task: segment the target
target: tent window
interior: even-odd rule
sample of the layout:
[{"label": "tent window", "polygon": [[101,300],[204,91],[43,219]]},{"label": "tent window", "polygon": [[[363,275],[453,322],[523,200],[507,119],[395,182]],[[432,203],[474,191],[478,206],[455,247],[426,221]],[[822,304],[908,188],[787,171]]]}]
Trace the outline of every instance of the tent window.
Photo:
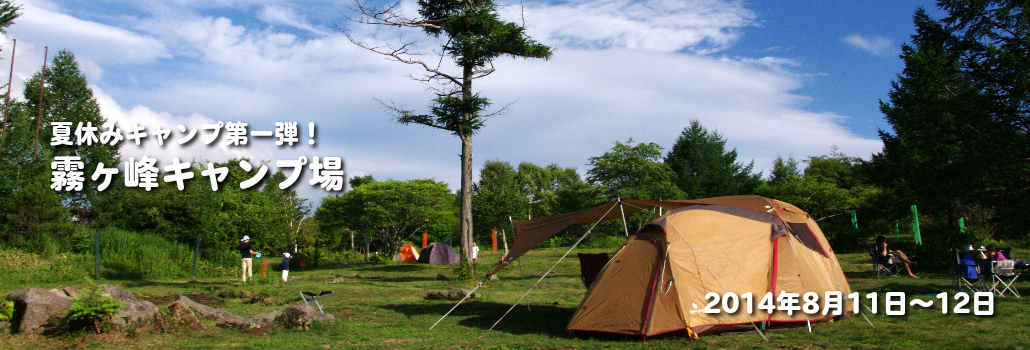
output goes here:
[{"label": "tent window", "polygon": [[808,227],[807,223],[787,223],[793,232],[794,236],[806,247],[828,258],[828,255],[821,244]]}]

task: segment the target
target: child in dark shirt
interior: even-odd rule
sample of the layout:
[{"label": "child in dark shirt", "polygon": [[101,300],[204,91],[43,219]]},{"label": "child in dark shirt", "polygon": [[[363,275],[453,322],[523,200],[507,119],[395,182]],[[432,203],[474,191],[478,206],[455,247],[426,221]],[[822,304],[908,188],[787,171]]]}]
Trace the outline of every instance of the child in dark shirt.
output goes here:
[{"label": "child in dark shirt", "polygon": [[291,256],[289,253],[283,253],[284,257],[279,265],[282,270],[282,277],[281,282],[283,283],[287,282],[289,271],[289,267]]}]

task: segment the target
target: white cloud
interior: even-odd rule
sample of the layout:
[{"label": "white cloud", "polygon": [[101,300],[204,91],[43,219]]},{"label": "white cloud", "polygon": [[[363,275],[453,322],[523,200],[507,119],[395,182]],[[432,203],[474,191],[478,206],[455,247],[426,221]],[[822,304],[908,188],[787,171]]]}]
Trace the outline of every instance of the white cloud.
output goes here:
[{"label": "white cloud", "polygon": [[49,46],[55,54],[58,49],[68,49],[79,55],[89,56],[92,60],[118,64],[147,62],[160,58],[171,58],[162,43],[151,37],[111,26],[83,20],[63,13],[53,11],[40,6],[29,2],[20,4],[22,15],[15,20],[15,25],[10,28],[8,37],[35,43],[38,47]]},{"label": "white cloud", "polygon": [[[275,160],[292,160],[304,156],[310,161],[314,156],[335,156],[331,153],[303,152],[284,146],[274,146],[274,139],[250,137],[247,146],[234,146],[225,144],[225,130],[221,131],[218,139],[209,144],[205,143],[212,134],[202,126],[206,124],[216,124],[220,122],[198,113],[187,116],[174,116],[166,112],[156,112],[147,107],[138,105],[130,109],[124,109],[111,97],[98,87],[90,86],[99,105],[103,116],[108,120],[106,126],[117,123],[123,135],[128,135],[128,128],[134,125],[144,126],[147,136],[138,145],[128,139],[122,140],[120,152],[123,162],[131,158],[141,160],[144,156],[157,159],[159,168],[172,163],[174,158],[178,158],[180,162],[192,162],[196,165],[211,162],[224,162],[230,159],[248,158],[255,167],[260,167],[259,163],[266,162],[269,173],[282,170],[288,177],[293,171],[289,168],[279,168],[275,166]],[[292,188],[298,191],[299,196],[309,198],[321,198],[329,193],[307,183],[310,178],[310,171],[306,168]],[[157,140],[156,133],[157,129],[167,129],[170,133],[161,145]],[[178,144],[178,140],[186,137],[196,129],[190,141],[183,145]],[[259,125],[251,125],[248,130],[273,130]],[[177,127],[181,124],[186,127],[186,132],[180,132]],[[205,178],[191,181],[210,181]],[[160,183],[164,186],[172,186],[173,184]]]},{"label": "white cloud", "polygon": [[[840,125],[846,116],[806,110],[807,97],[791,93],[802,86],[802,79],[788,71],[798,63],[782,57],[732,58],[705,56],[735,42],[740,27],[751,25],[754,15],[738,2],[701,1],[697,2],[605,0],[526,4],[526,19],[535,38],[559,45],[552,61],[497,59],[497,72],[473,85],[499,107],[516,100],[511,115],[492,118],[474,140],[475,165],[491,159],[578,167],[583,172],[589,159],[610,149],[613,141],[632,137],[639,142],[656,142],[668,148],[691,119],[699,119],[705,127],[717,128],[745,160],[755,158],[757,168],[769,168],[774,157],[790,153],[800,158],[827,153],[833,144],[848,154],[865,157],[881,148],[880,140],[863,139]],[[127,37],[155,40],[172,59],[155,61],[148,69],[122,73],[125,62],[87,49],[78,56],[106,78],[95,91],[104,114],[110,119],[161,125],[178,137],[177,124],[193,127],[219,121],[246,121],[257,129],[269,129],[277,121],[317,122],[316,147],[280,148],[259,141],[247,148],[208,147],[197,141],[185,149],[175,144],[161,148],[152,139],[144,148],[129,144],[122,149],[125,156],[156,154],[169,158],[222,160],[242,156],[270,160],[295,159],[300,156],[342,156],[350,174],[371,174],[379,179],[434,178],[459,187],[459,140],[447,132],[425,127],[398,125],[369,98],[391,99],[422,112],[434,95],[404,76],[419,73],[421,68],[387,61],[352,44],[338,32],[306,39],[268,27],[253,28],[224,17],[206,17],[195,14],[168,16],[159,14],[125,26],[138,30]],[[300,11],[267,5],[257,14],[264,22],[303,27],[307,23]],[[357,38],[396,38],[395,32],[356,27]],[[115,37],[104,37],[80,45],[108,47],[120,41]],[[304,185],[300,193],[316,199],[326,193]],[[422,37],[418,30],[399,31],[406,38]],[[46,36],[26,42],[27,48],[50,39]],[[125,76],[124,83],[115,83],[117,75]]]},{"label": "white cloud", "polygon": [[[572,0],[556,3],[532,2],[525,4],[525,13],[531,35],[545,43],[558,43],[564,46],[586,48],[609,48],[620,47],[660,51],[675,51],[686,49],[691,52],[705,54],[725,49],[737,39],[739,29],[753,23],[755,14],[736,1],[702,0],[662,0],[642,1],[620,0]],[[514,8],[510,18],[518,15]]]},{"label": "white cloud", "polygon": [[769,168],[776,155],[792,153],[798,158],[826,154],[832,145],[838,145],[842,152],[866,158],[883,147],[879,140],[862,139],[839,124],[845,117],[832,113],[806,111],[803,107],[808,98],[789,93],[802,85],[798,77],[732,61],[669,53],[653,53],[622,49],[604,50],[564,50],[550,62],[516,61],[504,64],[491,79],[479,85],[498,103],[519,99],[511,116],[490,121],[479,136],[479,154],[487,154],[487,159],[495,158],[494,154],[515,153],[514,162],[529,158],[537,162],[552,162],[584,168],[589,156],[597,156],[610,149],[612,140],[624,141],[630,136],[641,142],[656,142],[668,148],[691,119],[698,119],[706,127],[718,129],[728,140],[728,146],[737,148],[743,159],[755,158],[757,169]]},{"label": "white cloud", "polygon": [[283,25],[308,31],[320,35],[325,35],[328,33],[324,30],[318,29],[311,25],[306,18],[296,13],[293,9],[275,5],[265,5],[257,15],[257,18],[267,23],[275,25]]},{"label": "white cloud", "polygon": [[875,55],[882,56],[888,53],[889,49],[893,46],[892,42],[888,39],[883,37],[867,37],[856,34],[845,37],[841,41],[846,44],[858,48]]}]

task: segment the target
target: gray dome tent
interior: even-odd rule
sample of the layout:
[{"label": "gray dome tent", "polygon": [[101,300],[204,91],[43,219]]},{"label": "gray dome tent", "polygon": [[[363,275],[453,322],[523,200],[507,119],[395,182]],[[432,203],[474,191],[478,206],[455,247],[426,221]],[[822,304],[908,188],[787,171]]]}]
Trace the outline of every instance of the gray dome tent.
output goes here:
[{"label": "gray dome tent", "polygon": [[447,265],[455,264],[459,262],[459,256],[452,247],[444,243],[437,242],[430,245],[423,249],[418,259],[418,263],[425,263]]}]

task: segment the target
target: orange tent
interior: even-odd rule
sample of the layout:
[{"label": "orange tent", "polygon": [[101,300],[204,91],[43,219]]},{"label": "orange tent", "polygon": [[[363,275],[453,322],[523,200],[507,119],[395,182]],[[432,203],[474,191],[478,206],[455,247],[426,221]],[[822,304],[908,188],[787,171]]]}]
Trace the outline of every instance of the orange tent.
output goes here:
[{"label": "orange tent", "polygon": [[[847,297],[851,290],[836,256],[816,222],[805,212],[789,203],[757,196],[732,196],[686,201],[667,201],[623,200],[583,211],[538,219],[513,222],[517,233],[514,247],[499,265],[495,272],[526,251],[573,224],[619,218],[619,206],[638,211],[647,206],[658,206],[671,210],[661,217],[645,226],[619,249],[597,276],[567,327],[568,331],[586,331],[650,336],[680,330],[703,334],[758,328],[759,324],[774,327],[850,316],[854,306]],[[839,315],[778,310],[771,312],[758,308],[765,295],[780,296],[784,293],[798,293],[799,306],[803,303],[800,296],[811,291],[821,299],[829,292],[841,293]],[[754,312],[706,312],[710,292],[722,297],[732,292],[736,296],[751,295]],[[744,306],[744,298],[739,300],[733,307]]]},{"label": "orange tent", "polygon": [[394,260],[409,263],[417,263],[419,258],[419,253],[413,245],[409,244],[406,244],[400,248],[398,253],[394,256]]}]

